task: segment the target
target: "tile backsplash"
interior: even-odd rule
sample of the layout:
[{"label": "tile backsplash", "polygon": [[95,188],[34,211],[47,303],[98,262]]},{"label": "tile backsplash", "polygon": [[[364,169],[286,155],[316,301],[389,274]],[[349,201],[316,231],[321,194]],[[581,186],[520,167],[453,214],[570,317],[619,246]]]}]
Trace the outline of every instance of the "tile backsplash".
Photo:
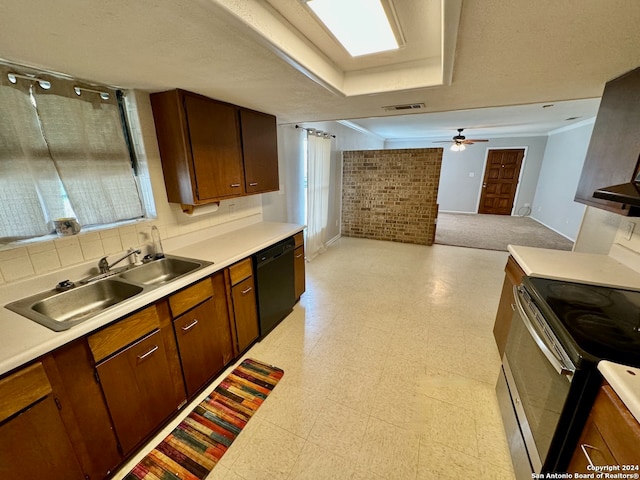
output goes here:
[{"label": "tile backsplash", "polygon": [[139,179],[143,198],[147,201],[150,214],[156,217],[132,224],[98,231],[81,231],[78,235],[49,239],[0,250],[0,285],[51,272],[94,260],[123,252],[132,247],[145,249],[151,242],[151,226],[157,225],[163,244],[167,240],[205,230],[210,234],[218,228],[222,231],[233,222],[254,217],[259,222],[262,218],[262,202],[261,195],[241,197],[221,202],[217,211],[200,216],[189,216],[183,213],[179,205],[170,203],[167,200],[154,123],[148,93],[134,91],[128,98],[128,106],[135,149],[141,173]]}]

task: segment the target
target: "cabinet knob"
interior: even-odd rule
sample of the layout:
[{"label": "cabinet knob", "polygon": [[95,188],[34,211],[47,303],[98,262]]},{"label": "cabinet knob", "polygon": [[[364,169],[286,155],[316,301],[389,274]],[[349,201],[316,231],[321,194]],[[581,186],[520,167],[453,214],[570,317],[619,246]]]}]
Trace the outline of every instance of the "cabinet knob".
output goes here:
[{"label": "cabinet knob", "polygon": [[258,182],[253,182],[248,185],[253,187],[258,185]]},{"label": "cabinet knob", "polygon": [[182,327],[181,328],[184,332],[188,331],[194,327],[198,324],[198,320],[196,319],[194,319],[190,324]]},{"label": "cabinet knob", "polygon": [[235,188],[241,187],[240,186],[240,184],[238,183],[233,183],[235,184],[231,184],[230,187]]}]

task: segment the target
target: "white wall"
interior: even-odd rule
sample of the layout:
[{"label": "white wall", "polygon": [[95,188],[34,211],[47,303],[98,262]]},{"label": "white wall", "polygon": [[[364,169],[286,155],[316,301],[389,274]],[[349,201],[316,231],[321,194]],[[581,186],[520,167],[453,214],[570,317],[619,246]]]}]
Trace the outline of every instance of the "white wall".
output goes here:
[{"label": "white wall", "polygon": [[[467,147],[466,151],[458,152],[453,152],[445,145],[443,156],[438,197],[439,211],[477,213],[487,154],[488,150],[494,148],[525,148],[526,152],[521,174],[521,179],[514,203],[514,214],[522,212],[525,204],[532,204],[545,149],[547,137],[539,137],[490,138],[488,143],[478,143]],[[442,144],[423,141],[385,141],[385,148],[442,148]]]},{"label": "white wall", "polygon": [[585,205],[575,202],[574,198],[583,166],[594,123],[594,118],[571,129],[565,129],[549,135],[533,203],[531,216],[543,224],[574,241],[577,237],[585,210]]},{"label": "white wall", "polygon": [[[306,224],[304,216],[304,162],[303,139],[306,134],[303,129],[296,129],[294,125],[279,125],[278,130],[279,168],[281,191],[263,195],[263,217],[265,221],[276,221]],[[342,182],[342,152],[348,150],[368,150],[384,148],[384,143],[382,139],[352,129],[337,122],[316,122],[299,124],[306,128],[314,128],[336,136],[332,140],[329,203],[329,216],[325,242],[337,237],[340,233]]]}]

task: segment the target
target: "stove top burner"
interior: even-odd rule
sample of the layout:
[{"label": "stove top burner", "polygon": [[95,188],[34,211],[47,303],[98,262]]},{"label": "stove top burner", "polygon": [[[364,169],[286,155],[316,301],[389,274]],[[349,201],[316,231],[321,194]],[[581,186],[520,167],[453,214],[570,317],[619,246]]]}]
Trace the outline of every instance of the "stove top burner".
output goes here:
[{"label": "stove top burner", "polygon": [[550,284],[547,290],[552,294],[554,298],[558,298],[565,302],[592,308],[609,306],[612,302],[610,296],[601,293],[587,285],[580,285],[564,283]]},{"label": "stove top burner", "polygon": [[532,285],[546,305],[543,311],[551,312],[568,333],[571,339],[579,349],[598,359],[605,359],[633,365],[640,365],[640,292],[600,286],[529,277],[528,282]]}]

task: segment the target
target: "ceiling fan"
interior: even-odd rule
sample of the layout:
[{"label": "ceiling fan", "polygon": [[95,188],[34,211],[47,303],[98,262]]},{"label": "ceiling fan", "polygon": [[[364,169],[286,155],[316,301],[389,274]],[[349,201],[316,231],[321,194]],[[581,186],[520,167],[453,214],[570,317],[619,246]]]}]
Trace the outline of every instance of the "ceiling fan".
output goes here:
[{"label": "ceiling fan", "polygon": [[436,143],[452,143],[451,148],[452,151],[461,151],[466,149],[465,145],[469,145],[478,142],[487,142],[490,140],[484,139],[467,139],[462,133],[464,129],[462,128],[457,129],[458,134],[453,137],[451,141],[445,141],[433,142]]}]

